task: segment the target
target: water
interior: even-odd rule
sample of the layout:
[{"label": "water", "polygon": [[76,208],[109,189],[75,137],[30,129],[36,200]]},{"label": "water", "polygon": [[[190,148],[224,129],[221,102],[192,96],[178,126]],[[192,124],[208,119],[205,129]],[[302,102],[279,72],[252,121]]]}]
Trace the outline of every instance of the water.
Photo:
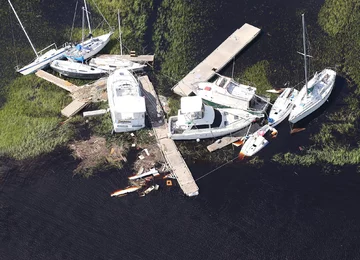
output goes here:
[{"label": "water", "polygon": [[[258,259],[359,259],[360,254],[358,244],[360,231],[358,203],[360,179],[354,168],[342,168],[341,174],[327,175],[323,174],[320,167],[303,168],[281,167],[269,161],[276,152],[297,151],[299,146],[307,143],[311,132],[318,130],[323,120],[319,117],[310,122],[307,131],[291,137],[286,123],[279,126],[279,137],[260,153],[265,165],[260,168],[248,166],[243,162],[236,161],[198,181],[200,196],[193,198],[185,198],[177,187],[169,189],[165,186],[143,198],[131,195],[121,198],[110,198],[110,193],[126,185],[128,176],[132,173],[129,165],[123,169],[99,172],[93,178],[83,179],[71,174],[78,162],[69,155],[69,151],[61,149],[41,158],[20,163],[4,159],[0,160],[0,259]],[[258,1],[254,2],[244,1],[231,1],[220,4],[212,13],[217,25],[213,30],[217,37],[211,37],[206,47],[209,52],[226,37],[245,22],[263,27],[263,34],[240,57],[235,63],[241,68],[267,58],[274,67],[286,66],[297,46],[301,47],[300,36],[300,16],[296,14],[306,8],[313,17],[307,18],[312,27],[322,1],[302,1],[296,4],[290,4],[286,1]],[[214,165],[198,162],[189,166],[196,179],[213,169]],[[301,58],[298,64],[294,61],[290,67],[299,70],[298,74],[288,73],[294,82],[302,77]],[[336,108],[338,99],[335,97],[319,115]],[[283,79],[279,77],[272,80],[281,83]]]}]

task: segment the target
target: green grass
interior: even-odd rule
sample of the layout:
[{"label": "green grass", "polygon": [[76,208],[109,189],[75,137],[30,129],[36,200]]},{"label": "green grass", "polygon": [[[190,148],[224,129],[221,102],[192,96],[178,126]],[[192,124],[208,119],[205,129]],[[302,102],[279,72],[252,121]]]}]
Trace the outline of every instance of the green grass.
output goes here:
[{"label": "green grass", "polygon": [[34,157],[41,154],[49,152],[58,146],[66,143],[73,137],[74,131],[72,124],[61,125],[60,123],[64,120],[60,115],[60,110],[71,101],[66,92],[61,90],[57,87],[40,79],[33,75],[29,76],[23,76],[16,79],[13,83],[6,87],[6,102],[0,111],[0,154],[10,156],[17,159],[22,159]]}]

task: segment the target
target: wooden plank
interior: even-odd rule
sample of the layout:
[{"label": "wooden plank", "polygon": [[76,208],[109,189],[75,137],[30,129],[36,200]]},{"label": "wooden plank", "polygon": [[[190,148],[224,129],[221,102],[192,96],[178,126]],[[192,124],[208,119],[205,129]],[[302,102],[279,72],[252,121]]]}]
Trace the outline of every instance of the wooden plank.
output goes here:
[{"label": "wooden plank", "polygon": [[133,57],[129,55],[118,55],[105,54],[97,56],[100,58],[115,57],[121,59],[129,60],[134,62],[145,63],[153,63],[154,61],[154,55],[140,55]]},{"label": "wooden plank", "polygon": [[63,109],[61,111],[62,115],[67,116],[65,117],[70,117],[76,114],[88,104],[88,102],[79,100],[73,100],[70,104]]},{"label": "wooden plank", "polygon": [[208,81],[212,77],[225,66],[231,60],[244,48],[260,33],[260,29],[249,24],[245,23],[242,27],[238,29],[231,35],[206,58],[200,63],[179,82],[175,85],[172,89],[175,93],[181,96],[186,96],[191,95],[194,83],[202,81]]},{"label": "wooden plank", "polygon": [[77,86],[67,81],[57,77],[49,73],[42,70],[38,70],[35,74],[39,77],[44,79],[62,88],[71,93],[77,90],[78,88]]},{"label": "wooden plank", "polygon": [[83,112],[83,117],[87,117],[94,116],[102,115],[107,113],[107,110],[105,109],[99,109],[101,110],[96,110]]},{"label": "wooden plank", "polygon": [[168,126],[165,120],[163,111],[160,102],[153,86],[148,77],[149,76],[141,76],[139,80],[143,89],[143,93],[146,99],[147,112],[153,128],[153,130],[165,159],[172,170],[183,192],[188,196],[195,196],[199,194],[199,189],[195,182],[189,169],[182,157],[181,153],[178,150],[173,140],[168,138],[167,132]]}]

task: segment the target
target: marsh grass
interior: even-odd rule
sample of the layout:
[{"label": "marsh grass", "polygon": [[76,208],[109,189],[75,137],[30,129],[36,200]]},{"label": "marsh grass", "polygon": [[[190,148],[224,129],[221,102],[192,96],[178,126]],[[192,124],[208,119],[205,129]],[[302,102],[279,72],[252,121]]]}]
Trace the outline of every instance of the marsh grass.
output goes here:
[{"label": "marsh grass", "polygon": [[49,152],[58,146],[64,144],[73,137],[74,129],[72,123],[61,125],[63,119],[60,115],[60,110],[71,101],[66,92],[61,90],[57,87],[40,79],[33,75],[30,76],[23,76],[16,79],[13,83],[6,87],[6,102],[0,110],[0,154],[10,156],[17,159],[31,158],[41,154]]}]

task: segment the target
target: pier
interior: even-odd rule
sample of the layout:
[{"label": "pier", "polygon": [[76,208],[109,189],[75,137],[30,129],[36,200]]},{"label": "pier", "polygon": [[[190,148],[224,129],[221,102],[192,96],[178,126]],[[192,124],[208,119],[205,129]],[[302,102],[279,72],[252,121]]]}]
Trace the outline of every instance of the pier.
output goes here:
[{"label": "pier", "polygon": [[213,76],[223,68],[244,48],[260,33],[260,29],[249,24],[245,23],[242,27],[238,29],[231,35],[221,44],[206,58],[200,63],[179,82],[175,85],[172,89],[175,93],[181,96],[189,96],[192,92],[193,84],[197,82],[206,81],[210,80]]},{"label": "pier", "polygon": [[91,102],[96,102],[100,101],[107,100],[107,96],[105,92],[106,88],[106,78],[102,78],[90,84],[87,84],[79,87],[67,81],[57,77],[56,76],[42,70],[38,70],[35,74],[39,77],[58,86],[67,91],[72,95],[73,101],[61,110],[61,114],[67,117],[71,117],[79,112],[87,105]]},{"label": "pier", "polygon": [[199,189],[193,178],[191,173],[182,156],[176,146],[173,140],[167,137],[167,132],[168,126],[165,120],[164,113],[160,102],[157,96],[154,88],[148,77],[149,76],[140,76],[139,80],[142,86],[144,95],[146,99],[146,104],[147,112],[153,128],[153,130],[161,150],[165,158],[177,180],[181,188],[185,195],[190,196],[195,196],[199,194]]}]

